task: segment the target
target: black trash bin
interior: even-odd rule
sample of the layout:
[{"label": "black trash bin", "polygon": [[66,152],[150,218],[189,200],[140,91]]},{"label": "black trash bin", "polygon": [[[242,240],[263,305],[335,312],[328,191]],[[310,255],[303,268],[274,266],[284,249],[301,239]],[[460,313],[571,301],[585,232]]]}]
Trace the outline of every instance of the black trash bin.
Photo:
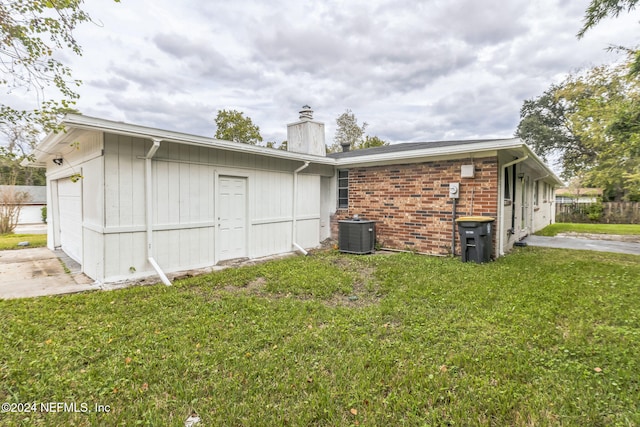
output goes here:
[{"label": "black trash bin", "polygon": [[462,257],[462,262],[467,262],[472,261],[478,263],[490,262],[493,250],[492,239],[492,224],[496,219],[492,217],[476,216],[469,216],[456,219],[461,243]]},{"label": "black trash bin", "polygon": [[344,220],[338,221],[339,225],[339,250],[346,253],[363,254],[373,253],[375,248],[375,221],[354,219],[352,220]]}]

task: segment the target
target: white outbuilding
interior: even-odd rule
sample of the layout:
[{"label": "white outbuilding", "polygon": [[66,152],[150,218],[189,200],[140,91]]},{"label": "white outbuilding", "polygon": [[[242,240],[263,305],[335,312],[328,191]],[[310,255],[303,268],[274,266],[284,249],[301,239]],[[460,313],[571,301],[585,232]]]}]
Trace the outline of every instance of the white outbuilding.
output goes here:
[{"label": "white outbuilding", "polygon": [[37,148],[35,165],[47,168],[48,247],[61,249],[82,265],[83,273],[99,282],[130,280],[157,274],[166,282],[166,273],[212,266],[229,259],[262,257],[315,247],[330,235],[328,202],[321,197],[321,185],[330,186],[334,174],[333,159],[325,158],[324,124],[313,121],[309,108],[301,111],[301,120],[288,126],[288,151],[279,150],[150,128],[79,115],[67,115],[62,122],[66,132],[49,135]]}]

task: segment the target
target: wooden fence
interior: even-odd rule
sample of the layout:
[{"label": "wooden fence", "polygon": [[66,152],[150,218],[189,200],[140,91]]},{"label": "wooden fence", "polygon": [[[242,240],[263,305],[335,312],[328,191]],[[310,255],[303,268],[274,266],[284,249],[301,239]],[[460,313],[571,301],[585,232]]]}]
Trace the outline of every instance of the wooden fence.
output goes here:
[{"label": "wooden fence", "polygon": [[640,224],[640,202],[608,202],[606,203],[594,203],[590,204],[582,203],[556,203],[556,222],[597,223],[628,224]]}]

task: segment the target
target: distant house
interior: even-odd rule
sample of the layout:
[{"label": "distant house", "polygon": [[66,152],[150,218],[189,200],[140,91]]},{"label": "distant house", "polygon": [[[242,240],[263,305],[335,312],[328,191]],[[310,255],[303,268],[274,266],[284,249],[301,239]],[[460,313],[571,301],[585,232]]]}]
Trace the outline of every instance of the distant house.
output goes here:
[{"label": "distant house", "polygon": [[377,221],[378,240],[384,247],[433,254],[460,253],[460,244],[453,230],[453,201],[450,197],[449,183],[459,183],[456,215],[484,215],[496,218],[493,234],[495,257],[503,255],[522,237],[554,221],[554,188],[562,183],[520,139],[410,143],[325,155],[324,124],[313,120],[312,111],[305,106],[298,121],[288,125],[288,152],[72,114],[62,120],[67,132],[49,135],[36,150],[36,164],[47,168],[47,196],[50,215],[48,241],[49,248],[61,248],[80,263],[85,274],[102,283],[159,274],[166,281],[165,273],[211,266],[233,258],[254,258],[314,248],[329,237],[336,237],[338,220],[356,215]]},{"label": "distant house", "polygon": [[603,193],[603,189],[599,188],[572,188],[564,187],[556,189],[555,194],[557,204],[564,204],[570,203],[579,204],[588,204],[595,203],[602,198]]},{"label": "distant house", "polygon": [[28,201],[23,204],[18,220],[18,225],[35,224],[42,223],[42,208],[46,206],[46,186],[16,186],[0,185],[0,192],[7,191],[25,192],[29,194]]}]

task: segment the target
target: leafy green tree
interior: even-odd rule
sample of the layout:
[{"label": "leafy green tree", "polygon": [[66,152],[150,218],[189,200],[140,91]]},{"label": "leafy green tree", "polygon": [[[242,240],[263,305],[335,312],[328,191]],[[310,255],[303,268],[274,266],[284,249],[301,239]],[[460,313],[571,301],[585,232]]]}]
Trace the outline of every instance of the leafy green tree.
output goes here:
[{"label": "leafy green tree", "polygon": [[336,119],[337,128],[334,138],[334,142],[328,149],[329,152],[336,152],[341,151],[341,147],[348,147],[348,149],[354,149],[360,146],[364,141],[364,136],[366,128],[368,125],[365,121],[362,125],[358,125],[358,121],[353,112],[349,109],[348,109]]},{"label": "leafy green tree", "polygon": [[[35,94],[38,106],[35,110],[21,110],[4,103],[0,104],[0,123],[4,125],[16,125],[26,122],[37,123],[47,131],[55,129],[58,116],[73,105],[78,97],[76,90],[81,82],[72,78],[71,69],[60,60],[61,53],[69,51],[79,56],[83,52],[73,33],[78,25],[91,21],[91,17],[81,8],[82,0],[12,0],[0,2],[0,90],[7,92],[18,90],[24,90]],[[53,86],[63,98],[59,100],[45,98],[44,89]]]},{"label": "leafy green tree", "polygon": [[640,200],[640,112],[640,79],[627,75],[631,65],[630,61],[623,65],[595,67],[584,73],[570,76],[560,85],[552,85],[542,96],[524,102],[521,112],[522,119],[515,134],[531,145],[539,155],[545,157],[553,154],[560,156],[564,177],[584,176],[586,184],[604,188],[608,199]]},{"label": "leafy green tree", "polygon": [[283,141],[279,144],[275,141],[270,141],[266,142],[265,147],[285,151],[287,151],[287,141]]},{"label": "leafy green tree", "polygon": [[355,148],[360,149],[362,149],[378,147],[385,146],[389,145],[389,143],[376,136],[373,136],[367,135],[360,145]]},{"label": "leafy green tree", "polygon": [[223,110],[218,111],[215,121],[217,129],[216,128],[215,138],[225,140],[250,144],[255,145],[263,141],[259,127],[252,122],[251,118],[244,116],[244,113],[234,110]]},{"label": "leafy green tree", "polygon": [[21,167],[21,162],[26,159],[30,159],[33,149],[37,144],[41,134],[40,127],[33,123],[25,122],[26,123],[7,126],[6,124],[0,122],[0,135],[4,135],[6,142],[6,146],[0,146],[0,185],[45,185],[46,181],[44,168]]},{"label": "leafy green tree", "polygon": [[579,38],[583,37],[587,31],[595,26],[603,19],[607,17],[617,17],[622,12],[629,12],[634,9],[639,0],[592,0],[585,13],[584,22],[583,26],[578,34]]},{"label": "leafy green tree", "polygon": [[[578,38],[582,38],[586,32],[598,24],[603,19],[607,17],[618,17],[621,12],[631,12],[636,6],[639,0],[592,0],[585,13],[584,23],[578,34]],[[628,52],[632,57],[631,65],[629,68],[630,75],[640,75],[640,49],[620,46],[616,48]]]}]

